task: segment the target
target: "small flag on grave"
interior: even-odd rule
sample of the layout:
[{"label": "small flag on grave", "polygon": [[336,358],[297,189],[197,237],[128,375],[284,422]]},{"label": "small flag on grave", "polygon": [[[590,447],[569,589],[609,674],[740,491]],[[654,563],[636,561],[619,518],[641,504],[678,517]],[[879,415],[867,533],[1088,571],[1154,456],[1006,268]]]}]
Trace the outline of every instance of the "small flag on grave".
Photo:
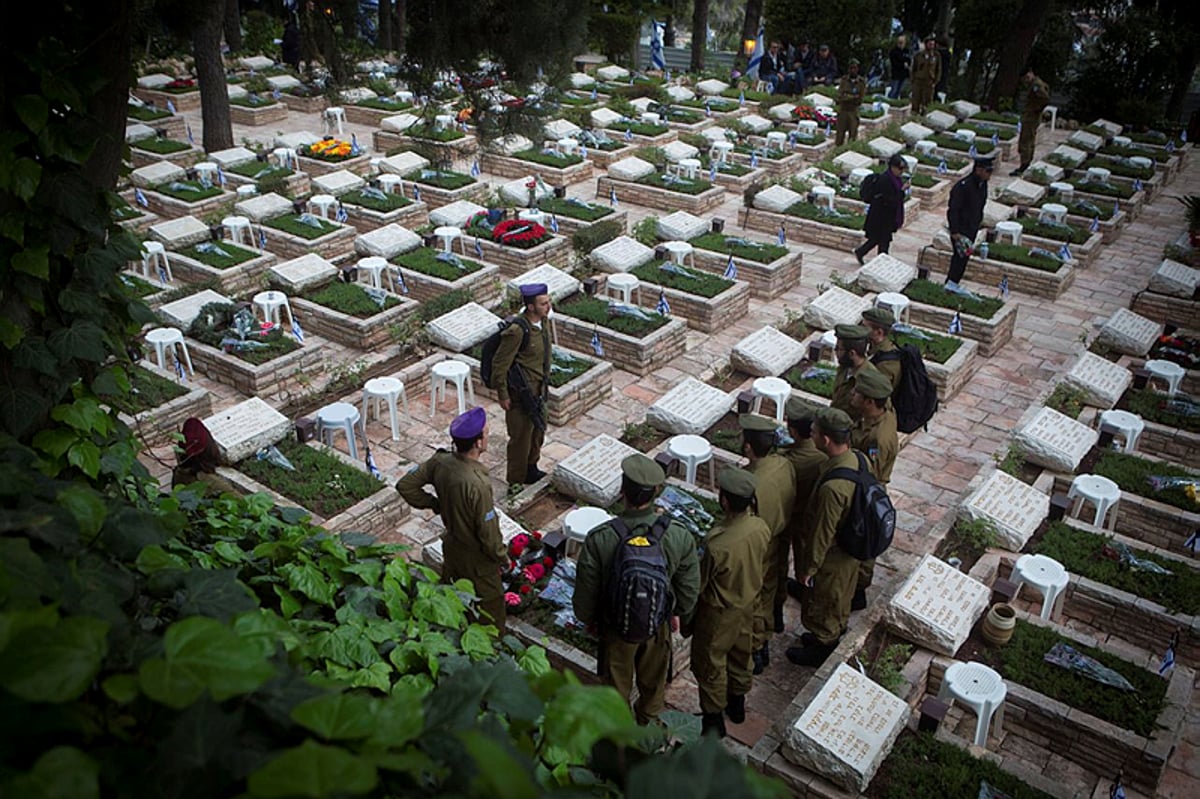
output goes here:
[{"label": "small flag on grave", "polygon": [[1173,633],[1161,662],[1158,672],[1160,676],[1166,676],[1175,667],[1175,651],[1178,641],[1178,633]]},{"label": "small flag on grave", "polygon": [[401,293],[405,295],[409,294],[409,290],[405,281],[402,273],[400,269],[397,269],[395,274],[397,279],[398,279]]},{"label": "small flag on grave", "polygon": [[370,474],[377,479],[382,480],[384,479],[374,460],[373,456],[369,447],[367,446],[365,456],[365,464]]},{"label": "small flag on grave", "polygon": [[665,294],[665,290],[660,287],[660,295],[656,307],[656,311],[661,315],[666,316],[670,314],[670,306]]},{"label": "small flag on grave", "polygon": [[744,105],[745,103],[745,95],[743,90],[739,94],[739,105]]},{"label": "small flag on grave", "polygon": [[148,207],[148,200],[141,188],[135,188],[134,192],[135,202],[142,207]]},{"label": "small flag on grave", "polygon": [[483,249],[479,237],[475,237],[474,242],[474,251],[477,258],[483,258]]},{"label": "small flag on grave", "polygon": [[633,142],[633,135],[631,129],[627,128],[624,135],[625,142]]},{"label": "small flag on grave", "polygon": [[348,214],[343,204],[339,203],[336,210],[335,218],[338,223],[344,224],[348,222]]},{"label": "small flag on grave", "polygon": [[356,134],[352,133],[351,138],[351,155],[356,156],[361,155],[362,151],[357,141]]},{"label": "small flag on grave", "polygon": [[585,145],[581,145],[579,151],[581,160],[587,160],[587,149]]},{"label": "small flag on grave", "polygon": [[195,144],[195,140],[189,123],[185,120],[185,128],[186,136],[189,142],[194,145]]},{"label": "small flag on grave", "polygon": [[604,350],[598,333],[598,329],[594,328],[593,335],[591,339],[591,346],[595,355],[599,357],[604,357]]},{"label": "small flag on grave", "polygon": [[781,224],[778,234],[777,239],[779,244],[782,245],[786,244],[786,235],[785,226]]},{"label": "small flag on grave", "polygon": [[175,369],[177,376],[182,383],[186,383],[187,379],[183,365],[178,356],[174,356],[173,358]]},{"label": "small flag on grave", "polygon": [[1133,185],[1134,192],[1142,191],[1144,187],[1143,181],[1139,178],[1135,178]]},{"label": "small flag on grave", "polygon": [[993,133],[991,137],[991,143],[994,147],[999,145],[999,138],[998,133]]},{"label": "small flag on grave", "polygon": [[267,246],[267,237],[264,231],[260,225],[259,232],[259,244],[261,250],[265,250]]},{"label": "small flag on grave", "polygon": [[1004,275],[999,285],[1000,292],[1002,298],[1007,299],[1009,292],[1009,285],[1008,276]]},{"label": "small flag on grave", "polygon": [[559,224],[557,221],[556,215],[552,214],[550,215],[548,226],[552,233],[557,234],[559,231]]},{"label": "small flag on grave", "polygon": [[165,267],[159,265],[157,270],[160,282],[164,285],[167,285],[169,282],[167,273]]},{"label": "small flag on grave", "polygon": [[176,107],[172,101],[168,99],[166,103],[167,110],[170,114],[175,115],[176,113]]},{"label": "small flag on grave", "polygon": [[974,143],[972,143],[969,149],[968,153],[969,157],[974,158],[978,157],[978,152],[976,147]]},{"label": "small flag on grave", "polygon": [[759,158],[757,152],[751,152],[750,167],[754,169],[758,168],[759,164]]},{"label": "small flag on grave", "polygon": [[1100,222],[1099,217],[1094,217],[1089,225],[1089,231],[1093,233],[1097,232],[1100,227]]},{"label": "small flag on grave", "polygon": [[479,160],[475,159],[472,164],[470,170],[470,176],[478,178],[481,174],[481,170]]},{"label": "small flag on grave", "polygon": [[952,319],[948,328],[948,332],[953,335],[960,334],[962,333],[962,321],[960,312],[956,311]]},{"label": "small flag on grave", "polygon": [[944,157],[939,161],[937,168],[937,172],[939,175],[943,175],[947,174],[948,170],[948,166],[946,161]]},{"label": "small flag on grave", "polygon": [[293,316],[291,328],[293,336],[299,344],[303,345],[305,341],[304,334],[298,321]]},{"label": "small flag on grave", "polygon": [[594,86],[591,92],[590,98],[593,102],[597,100],[597,90]]},{"label": "small flag on grave", "polygon": [[614,187],[610,187],[610,194],[609,198],[611,207],[615,207],[618,205],[618,201],[617,194]]},{"label": "small flag on grave", "polygon": [[1200,547],[1200,528],[1198,528],[1186,539],[1183,545],[1183,549],[1190,549],[1194,557]]},{"label": "small flag on grave", "polygon": [[1060,247],[1057,253],[1059,258],[1064,261],[1072,260],[1072,255],[1068,243],[1064,242]]},{"label": "small flag on grave", "polygon": [[715,161],[710,165],[709,176],[709,182],[716,182],[717,172],[717,166]]},{"label": "small flag on grave", "polygon": [[277,87],[272,90],[272,99],[276,101],[280,100],[282,95],[280,90]]},{"label": "small flag on grave", "polygon": [[217,181],[220,186],[225,186],[227,182],[226,177],[220,165],[218,163],[217,170]]},{"label": "small flag on grave", "polygon": [[727,264],[723,274],[723,277],[728,280],[737,280],[737,270],[733,255],[731,253],[728,257]]},{"label": "small flag on grave", "polygon": [[421,192],[419,186],[413,185],[413,198],[415,202],[421,202]]}]

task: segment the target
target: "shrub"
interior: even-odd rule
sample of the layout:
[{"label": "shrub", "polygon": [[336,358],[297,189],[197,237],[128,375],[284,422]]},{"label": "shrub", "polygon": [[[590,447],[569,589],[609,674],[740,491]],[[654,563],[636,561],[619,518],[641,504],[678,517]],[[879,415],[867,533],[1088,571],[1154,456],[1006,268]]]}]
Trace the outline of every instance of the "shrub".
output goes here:
[{"label": "shrub", "polygon": [[595,223],[586,228],[579,230],[572,235],[572,243],[576,252],[585,255],[602,245],[614,239],[623,234],[623,225],[615,220],[604,220]]},{"label": "shrub", "polygon": [[1077,419],[1085,404],[1086,392],[1065,382],[1058,384],[1043,404],[1073,419]]},{"label": "shrub", "polygon": [[135,365],[127,370],[131,386],[131,393],[127,395],[119,395],[112,398],[111,403],[113,407],[128,414],[132,415],[157,407],[187,394],[189,389],[141,366]]},{"label": "shrub", "polygon": [[909,283],[903,293],[911,299],[920,303],[958,310],[965,314],[984,319],[992,319],[1004,306],[1004,301],[997,298],[986,297],[968,298],[946,291],[943,286],[928,280],[918,279]]},{"label": "shrub", "polygon": [[680,274],[663,269],[664,264],[657,261],[652,261],[634,268],[631,272],[644,282],[660,286],[669,287],[690,294],[706,298],[713,298],[735,285],[733,281],[705,272],[693,269],[688,270],[692,276]]},{"label": "shrub", "polygon": [[557,311],[574,318],[638,338],[642,337],[665,325],[670,321],[668,317],[658,315],[652,311],[645,311],[646,319],[629,316],[609,314],[607,301],[594,297],[583,295],[577,295],[557,306]]},{"label": "shrub", "polygon": [[1185,469],[1168,463],[1153,461],[1133,455],[1105,451],[1093,468],[1093,473],[1112,479],[1123,490],[1194,512],[1200,510],[1200,504],[1189,496],[1184,487],[1177,486],[1155,490],[1150,481],[1150,477],[1176,477],[1200,480],[1197,475]]}]

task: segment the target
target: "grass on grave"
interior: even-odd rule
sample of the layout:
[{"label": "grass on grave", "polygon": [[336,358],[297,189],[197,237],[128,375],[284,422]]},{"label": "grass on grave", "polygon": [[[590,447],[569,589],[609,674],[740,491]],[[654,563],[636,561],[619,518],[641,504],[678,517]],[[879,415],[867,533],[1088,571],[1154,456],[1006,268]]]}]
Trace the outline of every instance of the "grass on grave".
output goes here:
[{"label": "grass on grave", "polygon": [[865,224],[865,214],[855,212],[831,211],[824,205],[819,205],[805,201],[799,201],[786,209],[784,214],[841,228],[862,231]]},{"label": "grass on grave", "polygon": [[915,334],[894,332],[890,336],[899,348],[910,343],[916,346],[925,360],[940,364],[944,364],[956,353],[963,343],[961,339],[925,330],[921,330],[922,337]]},{"label": "grass on grave", "polygon": [[[735,144],[734,152],[743,155],[750,156],[756,154],[761,158],[765,158],[771,160],[781,160],[788,157],[794,153],[779,150],[757,147],[750,144]],[[814,139],[805,139],[802,137],[797,141],[801,144],[812,144],[819,143],[822,134],[818,133]]]},{"label": "grass on grave", "polygon": [[173,115],[167,110],[149,106],[137,106],[129,105],[127,112],[127,117],[143,122],[148,122],[170,117]]},{"label": "grass on grave", "polygon": [[648,137],[655,137],[666,133],[670,130],[669,126],[662,124],[650,124],[638,122],[626,123],[617,122],[608,126],[608,130],[624,135],[627,131],[632,134]]},{"label": "grass on grave", "polygon": [[405,130],[405,135],[413,138],[444,142],[456,141],[465,138],[466,134],[454,128],[439,128],[421,123],[416,123]]},{"label": "grass on grave", "polygon": [[991,122],[1014,126],[1020,121],[1020,115],[1013,112],[983,111],[971,117],[972,120],[978,120],[984,122]]},{"label": "grass on grave", "polygon": [[342,229],[340,225],[320,217],[313,217],[319,225],[315,225],[299,222],[299,215],[286,215],[266,220],[264,224],[274,229],[308,240],[314,240]]},{"label": "grass on grave", "polygon": [[538,209],[544,212],[587,222],[593,222],[615,213],[611,207],[579,201],[554,197],[540,199],[538,203]]},{"label": "grass on grave", "polygon": [[[233,316],[233,304],[211,303],[202,307],[196,319],[187,331],[188,336],[215,349],[222,350],[222,340],[226,338],[236,338],[236,334],[229,328],[229,319]],[[247,339],[266,346],[252,349],[242,350],[233,349],[231,356],[255,366],[261,365],[298,349],[301,345],[290,336],[285,334],[281,327],[277,326],[264,335],[252,335]],[[217,323],[211,326],[204,321],[211,317]]]},{"label": "grass on grave", "polygon": [[1045,407],[1051,408],[1073,419],[1077,419],[1086,404],[1087,394],[1080,389],[1064,382],[1057,385],[1043,403]]},{"label": "grass on grave", "polygon": [[1167,152],[1163,149],[1152,147],[1125,146],[1109,144],[1098,149],[1099,154],[1124,157],[1144,156],[1163,163],[1169,160],[1172,154]]},{"label": "grass on grave", "polygon": [[[1088,219],[1098,218],[1102,221],[1110,220],[1114,216],[1115,208],[1113,202],[1096,199],[1075,199],[1067,204],[1069,214],[1084,217]],[[1062,203],[1060,197],[1051,197],[1040,202],[1037,207],[1041,207],[1047,203]]]},{"label": "grass on grave", "polygon": [[345,463],[330,453],[297,442],[293,436],[276,445],[280,451],[295,467],[296,471],[290,471],[251,456],[236,466],[243,473],[303,507],[325,518],[335,516],[384,488],[386,484],[360,469]]},{"label": "grass on grave", "polygon": [[202,201],[222,194],[222,189],[217,185],[206,187],[202,186],[198,180],[183,180],[164,183],[154,188],[155,192],[189,203]]},{"label": "grass on grave", "polygon": [[[560,388],[596,366],[596,362],[574,356],[556,347],[552,349],[552,358],[549,385],[554,388]],[[482,359],[482,343],[468,350],[467,355],[478,360]]]},{"label": "grass on grave", "polygon": [[279,105],[279,102],[270,97],[266,97],[250,94],[245,96],[229,99],[230,105],[249,108],[262,108]]},{"label": "grass on grave", "polygon": [[1169,570],[1169,575],[1134,569],[1122,564],[1111,549],[1109,555],[1104,554],[1113,537],[1079,529],[1061,522],[1051,524],[1034,550],[1038,554],[1050,557],[1061,563],[1069,572],[1158,603],[1170,612],[1191,615],[1200,614],[1200,572],[1179,561],[1165,558],[1143,550],[1131,548],[1135,557],[1152,562]]},{"label": "grass on grave", "polygon": [[[241,264],[259,257],[261,254],[232,244],[226,241],[208,242],[190,246],[180,251],[180,254],[216,269],[223,270]],[[218,248],[225,254],[199,249],[206,244]]]},{"label": "grass on grave", "polygon": [[668,265],[654,259],[631,270],[631,274],[648,283],[671,288],[689,294],[712,299],[735,285],[734,281],[695,269],[686,269],[690,274],[686,275],[668,271],[662,267]]},{"label": "grass on grave", "polygon": [[1023,246],[1015,246],[1010,243],[993,242],[989,245],[988,260],[1005,262],[1025,266],[1045,272],[1056,273],[1065,263],[1053,255],[1045,255],[1032,253],[1031,248]]},{"label": "grass on grave", "polygon": [[998,540],[995,524],[992,520],[985,518],[970,520],[959,518],[935,549],[934,555],[943,560],[955,557],[962,561],[962,571],[968,571],[989,548],[996,546]]},{"label": "grass on grave", "polygon": [[637,184],[653,187],[691,196],[698,195],[712,188],[713,184],[705,180],[674,177],[669,181],[665,179],[663,175],[655,173],[636,180]]},{"label": "grass on grave", "polygon": [[897,740],[891,752],[881,766],[864,795],[870,799],[912,799],[916,797],[974,797],[979,794],[981,783],[985,782],[1011,799],[1051,799],[1050,795],[1030,787],[992,762],[978,758],[956,745],[938,740],[933,733],[904,730]]},{"label": "grass on grave", "polygon": [[1146,389],[1130,389],[1122,399],[1121,407],[1143,418],[1144,420],[1191,432],[1200,433],[1200,416],[1188,415],[1171,410],[1171,398],[1160,392],[1148,388]]},{"label": "grass on grave", "polygon": [[[1017,138],[1017,134],[1014,129],[1000,128],[984,124],[972,124],[968,122],[958,124],[955,130],[970,130],[976,133],[978,137],[982,137],[990,143],[991,138],[994,133],[999,140],[1005,142],[1011,142]],[[977,117],[972,117],[972,123]]]},{"label": "grass on grave", "polygon": [[165,287],[160,284],[154,284],[139,276],[126,272],[122,272],[119,276],[122,283],[136,296],[140,298],[144,298],[164,290]]},{"label": "grass on grave", "polygon": [[678,105],[703,111],[706,107],[710,107],[714,113],[724,113],[736,110],[739,106],[736,100],[732,100],[715,97],[710,97],[702,99],[694,99],[675,103]]},{"label": "grass on grave", "polygon": [[393,98],[383,97],[377,97],[360,101],[354,104],[358,107],[395,112],[405,111],[413,106],[412,102],[400,101]]},{"label": "grass on grave", "polygon": [[1103,453],[1092,472],[1115,481],[1122,490],[1195,513],[1200,511],[1200,503],[1189,497],[1184,487],[1172,487],[1155,490],[1150,482],[1150,477],[1179,477],[1200,481],[1200,476],[1172,464],[1147,460],[1135,455],[1109,451]]},{"label": "grass on grave", "polygon": [[167,155],[192,149],[188,143],[164,137],[152,137],[132,142],[130,146],[136,149],[162,155]]},{"label": "grass on grave", "polygon": [[341,199],[344,204],[358,206],[382,213],[388,213],[405,207],[412,204],[411,200],[398,193],[386,192],[384,199],[367,195],[361,190],[355,190],[342,195]]},{"label": "grass on grave", "polygon": [[1004,301],[998,298],[982,297],[971,299],[946,291],[942,285],[929,280],[917,279],[909,283],[903,292],[907,297],[916,302],[960,311],[965,314],[987,320],[992,319],[1004,306]]},{"label": "grass on grave", "polygon": [[769,264],[790,254],[786,247],[775,244],[762,243],[723,234],[710,232],[694,238],[689,241],[695,248],[734,255],[735,257],[764,264]]},{"label": "grass on grave", "polygon": [[773,99],[774,95],[766,92],[762,92],[747,90],[743,92],[736,88],[732,87],[721,92],[721,96],[740,100],[743,96],[746,101],[752,102],[769,101]]},{"label": "grass on grave", "polygon": [[252,160],[248,162],[228,167],[226,171],[257,181],[265,179],[286,178],[295,173],[289,168]]},{"label": "grass on grave", "polygon": [[948,133],[936,133],[930,139],[943,148],[968,153],[973,145],[979,155],[986,155],[992,153],[996,147],[989,141],[977,139],[973,142],[967,142],[956,138]]},{"label": "grass on grave", "polygon": [[[1082,645],[1057,633],[1052,629],[1038,626],[1018,619],[1011,640],[1005,645],[997,647],[982,644],[977,655],[985,663],[995,669],[1006,679],[1137,734],[1148,737],[1157,729],[1156,721],[1165,704],[1165,696],[1168,683],[1156,674],[1109,653]],[[1045,661],[1044,656],[1058,642],[1066,643],[1082,654],[1089,656],[1119,673],[1135,687],[1134,692],[1125,692]]]},{"label": "grass on grave", "polygon": [[1155,169],[1153,165],[1146,167],[1139,167],[1123,162],[1119,158],[1100,155],[1091,158],[1084,164],[1084,168],[1095,166],[1108,169],[1112,175],[1130,178],[1138,178],[1144,180],[1149,180],[1155,175]]},{"label": "grass on grave", "polygon": [[557,311],[573,318],[618,332],[636,338],[641,338],[669,323],[669,317],[662,316],[651,310],[642,309],[647,319],[630,316],[609,314],[607,301],[599,298],[583,295],[576,295],[555,307]]},{"label": "grass on grave", "polygon": [[109,401],[114,408],[130,415],[134,415],[160,406],[185,395],[189,392],[188,388],[136,364],[128,371],[132,392],[127,395],[118,395],[111,397]]},{"label": "grass on grave", "polygon": [[448,281],[452,283],[483,268],[482,263],[459,256],[459,263],[462,268],[436,258],[441,251],[434,248],[420,247],[397,256],[392,259],[398,266],[440,279]]},{"label": "grass on grave", "polygon": [[532,148],[514,153],[512,157],[522,160],[553,168],[563,168],[582,163],[583,159],[579,155],[553,154],[536,148]]},{"label": "grass on grave", "polygon": [[420,303],[418,315],[423,323],[427,323],[463,306],[473,301],[472,295],[466,289],[455,289],[439,295],[430,300]]},{"label": "grass on grave", "polygon": [[409,179],[422,184],[445,190],[456,190],[473,184],[477,181],[468,175],[450,171],[421,170],[408,176]]},{"label": "grass on grave", "polygon": [[1085,228],[1064,224],[1045,223],[1032,216],[1023,216],[1015,219],[1021,226],[1024,232],[1028,235],[1076,244],[1086,243],[1092,234]]},{"label": "grass on grave", "polygon": [[933,154],[928,154],[915,151],[911,155],[917,158],[919,164],[923,164],[928,166],[937,167],[945,160],[948,171],[957,171],[969,163],[968,159],[952,155],[944,156]]},{"label": "grass on grave", "polygon": [[126,202],[120,197],[116,197],[115,204],[111,212],[114,220],[118,222],[137,218],[144,215],[142,209],[133,206]]},{"label": "grass on grave", "polygon": [[1078,191],[1108,197],[1113,197],[1126,200],[1130,199],[1135,193],[1132,184],[1095,183],[1089,180],[1086,176],[1067,179],[1066,181],[1075,187]]},{"label": "grass on grave", "polygon": [[388,294],[382,307],[371,297],[361,285],[354,283],[345,283],[336,281],[323,287],[305,293],[304,297],[317,304],[347,315],[363,319],[368,319],[400,304],[399,299]]},{"label": "grass on grave", "polygon": [[[836,369],[832,364],[812,364],[804,362],[791,368],[783,375],[783,379],[796,388],[811,394],[827,398],[832,398]],[[811,370],[812,374],[806,377],[805,373]]]}]

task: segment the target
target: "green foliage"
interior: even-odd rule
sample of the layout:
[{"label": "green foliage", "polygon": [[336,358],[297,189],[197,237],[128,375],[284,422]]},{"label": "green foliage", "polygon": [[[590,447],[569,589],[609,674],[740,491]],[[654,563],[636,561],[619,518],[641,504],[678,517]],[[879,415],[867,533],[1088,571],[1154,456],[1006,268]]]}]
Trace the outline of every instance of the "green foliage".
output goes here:
[{"label": "green foliage", "polygon": [[116,409],[132,415],[157,407],[187,394],[189,389],[172,380],[168,379],[140,366],[135,365],[128,370],[128,378],[132,389],[128,395],[120,394],[111,398],[110,403]]},{"label": "green foliage", "polygon": [[188,203],[199,202],[222,194],[222,189],[217,185],[204,186],[197,180],[183,180],[157,186],[153,190],[159,193]]},{"label": "green foliage", "polygon": [[143,122],[150,122],[172,116],[168,110],[149,105],[137,106],[130,105],[127,111],[127,117]]},{"label": "green foliage", "polygon": [[399,266],[447,281],[454,282],[465,276],[475,273],[483,268],[482,264],[473,260],[460,257],[459,262],[462,268],[438,259],[439,250],[426,247],[420,247],[395,257],[394,262]]},{"label": "green foliage", "polygon": [[916,797],[972,797],[979,794],[981,783],[985,782],[1012,799],[1050,799],[1049,795],[1030,787],[991,761],[976,757],[959,746],[938,740],[933,733],[905,732],[900,736],[875,780],[887,787],[877,794],[873,785],[871,795],[884,799],[912,799]]},{"label": "green foliage", "polygon": [[1123,490],[1194,512],[1200,507],[1196,501],[1188,497],[1184,488],[1178,486],[1157,490],[1152,488],[1150,477],[1178,477],[1200,480],[1195,473],[1169,463],[1148,460],[1135,455],[1109,451],[1104,452],[1093,468],[1093,473],[1112,479]]},{"label": "green foliage", "polygon": [[534,148],[515,153],[513,157],[533,163],[553,168],[563,168],[577,164],[582,163],[583,159],[577,155],[550,154],[544,152],[540,149]]},{"label": "green foliage", "polygon": [[353,105],[361,107],[400,113],[412,108],[412,103],[399,101],[392,97],[383,96],[359,101]]},{"label": "green foliage", "polygon": [[945,291],[942,285],[923,279],[918,279],[909,283],[902,292],[911,299],[920,303],[958,310],[965,314],[988,320],[992,319],[1004,306],[1004,301],[998,298],[984,297],[968,298]]},{"label": "green foliage", "polygon": [[658,231],[658,216],[651,215],[646,217],[634,225],[632,231],[632,238],[649,247],[653,247],[659,242]]},{"label": "green foliage", "polygon": [[628,316],[609,314],[607,301],[593,297],[576,295],[555,307],[557,311],[568,316],[638,338],[642,337],[670,322],[669,317],[661,316],[652,311],[644,311],[650,320],[645,320]]},{"label": "green foliage", "polygon": [[1125,396],[1125,407],[1145,420],[1191,432],[1200,432],[1200,417],[1174,412],[1169,404],[1170,398],[1165,395],[1152,389],[1130,389]]},{"label": "green foliage", "polygon": [[637,180],[638,184],[650,186],[692,196],[698,195],[713,188],[713,184],[703,179],[674,178],[668,182],[662,174],[654,173]]},{"label": "green foliage", "polygon": [[125,284],[132,295],[140,298],[144,298],[162,291],[163,286],[154,284],[136,275],[124,273],[120,277],[121,281]]},{"label": "green foliage", "polygon": [[1135,194],[1131,184],[1111,183],[1098,183],[1090,181],[1086,176],[1068,178],[1066,182],[1070,183],[1079,191],[1092,194],[1128,200]]},{"label": "green foliage", "polygon": [[320,217],[314,217],[318,224],[316,226],[299,222],[299,215],[285,215],[266,220],[263,224],[267,226],[310,241],[317,239],[341,229],[340,225]]},{"label": "green foliage", "polygon": [[870,678],[890,692],[903,698],[899,691],[905,683],[902,671],[913,653],[913,645],[898,643],[886,647],[870,664],[867,671]]},{"label": "green foliage", "polygon": [[586,228],[581,229],[572,234],[572,243],[576,252],[585,255],[591,252],[598,247],[624,234],[624,228],[623,224],[614,220],[604,220],[594,223]]},{"label": "green foliage", "polygon": [[412,201],[402,195],[390,192],[386,194],[384,199],[366,195],[360,190],[356,190],[341,196],[341,201],[346,204],[359,206],[382,213],[388,213],[410,205]]},{"label": "green foliage", "polygon": [[446,142],[455,141],[465,138],[466,134],[454,127],[438,128],[432,125],[417,123],[406,129],[405,135],[418,139],[425,139],[438,142]]},{"label": "green foliage", "polygon": [[552,355],[552,367],[549,382],[552,387],[559,388],[588,371],[596,365],[593,361],[573,356],[565,352],[555,349]]},{"label": "green foliage", "polygon": [[247,94],[248,95],[229,99],[229,105],[250,108],[262,108],[279,105],[279,102],[275,100],[269,95]]},{"label": "green foliage", "polygon": [[[210,303],[203,306],[187,332],[188,336],[212,347],[221,349],[223,339],[230,338],[238,339],[237,335],[231,328],[235,305],[223,303]],[[277,326],[264,335],[252,336],[252,340],[265,346],[242,350],[234,350],[233,356],[253,365],[260,365],[297,349],[300,345]]]},{"label": "green foliage", "polygon": [[831,212],[823,205],[818,205],[802,200],[785,209],[786,214],[808,220],[852,230],[862,230],[865,224],[865,214],[854,212],[839,211],[835,213]]},{"label": "green foliage", "polygon": [[696,248],[728,254],[732,254],[736,257],[760,263],[767,264],[784,257],[788,256],[788,251],[785,247],[774,244],[760,243],[756,242],[748,246],[739,242],[735,243],[729,240],[738,238],[719,233],[709,232],[689,241]]},{"label": "green foliage", "polygon": [[538,208],[544,212],[589,222],[593,222],[614,213],[612,208],[598,204],[590,203],[583,205],[554,197],[542,198],[538,203]]},{"label": "green foliage", "polygon": [[997,468],[1010,475],[1019,478],[1025,462],[1025,457],[1026,453],[1019,443],[1012,441],[1008,446],[1003,456],[995,456],[997,464]]},{"label": "green foliage", "polygon": [[998,540],[995,524],[991,519],[981,518],[973,520],[961,519],[957,520],[937,550],[938,556],[944,559],[957,556],[964,564],[973,564],[990,548],[996,546]]},{"label": "green foliage", "polygon": [[1087,229],[1064,224],[1055,224],[1040,222],[1037,217],[1025,216],[1015,219],[1022,227],[1024,232],[1030,235],[1075,244],[1083,244],[1090,238],[1091,234]]},{"label": "green foliage", "polygon": [[660,267],[665,265],[657,261],[652,261],[634,268],[631,272],[644,282],[653,285],[669,287],[690,294],[706,298],[713,298],[734,286],[735,282],[725,278],[695,269],[689,269],[690,276],[667,271]]},{"label": "green foliage", "polygon": [[410,180],[423,184],[446,190],[453,190],[474,184],[476,180],[470,176],[450,171],[440,170],[428,175],[417,173],[409,176]]},{"label": "green foliage", "polygon": [[328,452],[296,442],[292,436],[277,445],[281,452],[297,468],[294,472],[253,457],[242,462],[238,468],[249,476],[299,504],[304,508],[327,518],[332,517],[377,492],[383,487],[380,481],[362,469],[351,466]]},{"label": "green foliage", "polygon": [[891,18],[896,11],[895,4],[888,0],[765,0],[763,8],[767,23],[767,38],[784,38],[797,42],[802,34],[808,37],[815,49],[818,43],[829,43],[842,71],[850,57],[858,57],[867,65],[875,47],[887,49]]},{"label": "green foliage", "polygon": [[226,241],[222,241],[216,244],[226,255],[198,249],[198,245],[193,245],[181,250],[180,254],[214,268],[223,270],[254,259],[260,257],[260,253],[249,250],[232,244]]},{"label": "green foliage", "polygon": [[835,370],[832,366],[822,365],[820,372],[807,377],[803,376],[810,366],[806,365],[800,365],[792,368],[782,376],[792,386],[808,393],[827,398],[832,397],[835,374]]},{"label": "green foliage", "polygon": [[441,294],[430,300],[420,303],[418,314],[421,320],[426,323],[473,301],[472,295],[465,289],[456,289]]},{"label": "green foliage", "polygon": [[608,129],[623,135],[627,131],[632,134],[648,137],[655,137],[666,133],[670,131],[669,126],[662,124],[652,124],[635,121],[633,122],[624,122],[618,121],[609,125]]},{"label": "green foliage", "polygon": [[229,167],[225,170],[258,181],[261,189],[263,180],[279,178],[285,178],[293,174],[292,170],[288,168],[265,163],[256,160]]},{"label": "green foliage", "polygon": [[990,141],[982,140],[978,139],[970,143],[954,137],[951,133],[936,133],[929,139],[935,142],[942,148],[963,152],[968,152],[973,145],[979,154],[986,155],[993,152],[996,148]]},{"label": "green foliage", "polygon": [[362,319],[367,319],[400,304],[399,299],[391,295],[386,296],[382,307],[371,298],[362,286],[356,283],[346,283],[335,281],[321,288],[312,291],[304,295],[306,299],[339,312]]},{"label": "green foliage", "polygon": [[994,242],[989,244],[988,260],[999,261],[1017,264],[1052,273],[1057,272],[1063,266],[1063,262],[1053,255],[1032,254],[1030,247],[1016,246],[1006,242]]},{"label": "green foliage", "polygon": [[131,143],[131,147],[148,152],[165,155],[188,150],[192,147],[187,143],[164,137],[151,137]]},{"label": "green foliage", "polygon": [[594,8],[587,21],[587,37],[589,45],[614,62],[627,63],[638,36],[642,21],[640,15],[633,13],[618,12],[610,13],[597,13]]},{"label": "green foliage", "polygon": [[1045,406],[1053,409],[1073,419],[1077,419],[1086,403],[1086,392],[1067,383],[1063,382],[1057,385],[1044,402]]},{"label": "green foliage", "polygon": [[1134,166],[1119,158],[1101,155],[1091,157],[1085,164],[1085,167],[1096,166],[1106,168],[1115,176],[1140,179],[1145,181],[1153,178],[1156,169],[1152,166],[1144,167]]},{"label": "green foliage", "polygon": [[283,34],[283,25],[282,21],[259,10],[251,10],[244,13],[242,23],[244,28],[242,40],[243,52],[263,54],[275,56],[278,47],[274,43],[277,39],[281,39]]}]

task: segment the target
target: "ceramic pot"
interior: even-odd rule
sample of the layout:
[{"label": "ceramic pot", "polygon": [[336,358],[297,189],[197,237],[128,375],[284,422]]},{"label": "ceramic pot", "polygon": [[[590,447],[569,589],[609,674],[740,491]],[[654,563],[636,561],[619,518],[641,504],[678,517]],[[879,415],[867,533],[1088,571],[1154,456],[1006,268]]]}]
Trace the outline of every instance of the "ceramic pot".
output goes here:
[{"label": "ceramic pot", "polygon": [[981,632],[985,640],[992,645],[1004,645],[1011,639],[1015,625],[1016,613],[1012,606],[1007,603],[1000,602],[993,604],[984,620]]}]

